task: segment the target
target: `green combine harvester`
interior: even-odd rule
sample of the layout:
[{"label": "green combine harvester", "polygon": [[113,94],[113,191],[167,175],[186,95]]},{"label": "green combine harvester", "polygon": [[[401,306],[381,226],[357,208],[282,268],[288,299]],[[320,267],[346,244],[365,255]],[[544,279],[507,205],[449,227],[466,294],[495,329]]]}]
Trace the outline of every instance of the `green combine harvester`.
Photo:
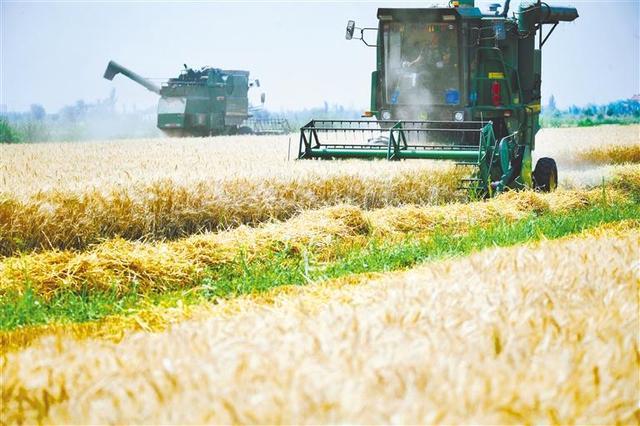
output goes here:
[{"label": "green combine harvester", "polygon": [[[260,113],[260,108],[250,108],[248,98],[248,92],[251,87],[260,87],[259,80],[250,81],[248,71],[236,70],[224,70],[216,68],[205,67],[199,70],[194,70],[184,65],[184,69],[178,77],[170,79],[160,86],[111,60],[104,73],[104,79],[112,80],[118,74],[122,74],[160,96],[158,106],[157,127],[170,136],[199,136],[245,134],[285,134],[291,132],[287,120],[282,118],[255,118],[252,113]],[[262,92],[260,101],[264,104],[265,96]]]},{"label": "green combine harvester", "polygon": [[[364,113],[364,120],[313,120],[301,128],[298,159],[377,158],[391,160],[414,159],[451,160],[474,170],[460,187],[487,197],[508,189],[535,188],[542,191],[553,191],[557,185],[557,166],[552,158],[540,158],[532,172],[532,159],[541,108],[541,50],[559,22],[571,22],[579,16],[576,8],[551,6],[541,1],[521,5],[515,17],[509,17],[509,0],[500,13],[501,4],[491,4],[489,14],[483,14],[474,4],[474,0],[451,1],[449,8],[395,9],[378,9],[378,28],[357,28],[354,21],[348,21],[346,36],[348,40],[355,38],[376,49],[377,66],[371,77],[371,110]],[[378,32],[374,42],[366,37],[367,31]],[[543,25],[551,25],[550,29],[543,35]]]}]

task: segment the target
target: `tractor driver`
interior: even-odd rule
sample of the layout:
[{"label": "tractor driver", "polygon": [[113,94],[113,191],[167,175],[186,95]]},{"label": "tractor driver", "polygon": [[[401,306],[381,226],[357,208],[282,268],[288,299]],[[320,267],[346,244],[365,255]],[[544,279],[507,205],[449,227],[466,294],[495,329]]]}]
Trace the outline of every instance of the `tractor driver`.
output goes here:
[{"label": "tractor driver", "polygon": [[443,47],[440,43],[440,38],[438,33],[427,33],[427,37],[418,37],[414,36],[410,42],[407,56],[411,55],[415,59],[402,61],[402,68],[412,69],[416,69],[418,65],[425,65],[430,68],[434,67],[438,69],[444,69],[450,62],[451,56],[449,50]]}]

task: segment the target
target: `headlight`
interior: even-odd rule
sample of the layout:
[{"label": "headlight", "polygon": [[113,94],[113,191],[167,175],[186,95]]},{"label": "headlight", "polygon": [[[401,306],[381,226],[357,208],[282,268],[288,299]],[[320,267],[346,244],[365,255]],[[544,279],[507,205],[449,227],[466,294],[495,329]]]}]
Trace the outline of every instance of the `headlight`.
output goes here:
[{"label": "headlight", "polygon": [[454,120],[459,122],[464,120],[464,112],[460,111],[456,112],[455,112],[454,116]]},{"label": "headlight", "polygon": [[385,120],[389,120],[391,119],[391,115],[390,111],[382,111],[382,119]]}]

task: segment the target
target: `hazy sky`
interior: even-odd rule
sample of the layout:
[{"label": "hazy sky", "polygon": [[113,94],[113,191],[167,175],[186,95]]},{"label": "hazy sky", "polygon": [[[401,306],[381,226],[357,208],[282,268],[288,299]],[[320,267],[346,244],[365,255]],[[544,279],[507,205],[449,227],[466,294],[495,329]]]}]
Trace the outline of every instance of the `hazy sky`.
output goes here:
[{"label": "hazy sky", "polygon": [[[402,2],[202,2],[158,2],[22,1],[0,0],[1,26],[0,102],[10,110],[28,110],[30,103],[41,103],[51,113],[79,99],[91,101],[108,96],[111,88],[116,87],[119,103],[140,108],[157,104],[157,95],[118,75],[112,83],[101,78],[107,63],[111,58],[144,76],[163,79],[177,75],[183,63],[196,67],[207,65],[223,68],[247,69],[262,82],[267,95],[267,107],[272,110],[318,106],[324,101],[365,108],[369,105],[370,73],[375,68],[375,49],[343,38],[347,19],[355,19],[358,26],[377,26],[376,9],[381,6],[422,7],[434,5],[438,1]],[[613,1],[547,0],[550,4],[576,6],[581,16],[575,22],[560,24],[543,50],[543,96],[545,103],[552,92],[560,105],[599,103],[629,97],[640,92],[640,0]],[[475,2],[485,8],[491,1]],[[520,2],[513,0],[512,12]]]}]

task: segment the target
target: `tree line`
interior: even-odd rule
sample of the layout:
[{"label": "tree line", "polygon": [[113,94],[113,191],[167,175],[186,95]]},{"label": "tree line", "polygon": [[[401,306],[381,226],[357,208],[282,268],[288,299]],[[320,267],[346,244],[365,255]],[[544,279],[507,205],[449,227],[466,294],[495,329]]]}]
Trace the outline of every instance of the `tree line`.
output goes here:
[{"label": "tree line", "polygon": [[[0,143],[36,142],[159,137],[161,133],[156,127],[156,112],[155,107],[140,110],[116,111],[116,102],[115,91],[112,91],[109,97],[92,103],[81,100],[66,106],[55,113],[49,113],[39,104],[33,104],[27,112],[0,112]],[[541,126],[546,127],[579,127],[606,124],[627,124],[640,123],[640,96],[599,105],[591,103],[581,107],[574,105],[564,109],[558,108],[553,94],[541,114]],[[266,110],[253,111],[254,116],[262,118],[277,117],[286,118],[294,130],[314,119],[360,119],[362,110],[325,102],[322,106],[304,109],[283,111],[276,113]]]},{"label": "tree line", "polygon": [[640,123],[640,95],[637,95],[630,99],[620,100],[601,105],[591,103],[581,107],[573,105],[565,109],[558,109],[555,98],[552,94],[547,105],[542,109],[541,120],[542,127],[585,127],[606,124],[629,124]]}]

